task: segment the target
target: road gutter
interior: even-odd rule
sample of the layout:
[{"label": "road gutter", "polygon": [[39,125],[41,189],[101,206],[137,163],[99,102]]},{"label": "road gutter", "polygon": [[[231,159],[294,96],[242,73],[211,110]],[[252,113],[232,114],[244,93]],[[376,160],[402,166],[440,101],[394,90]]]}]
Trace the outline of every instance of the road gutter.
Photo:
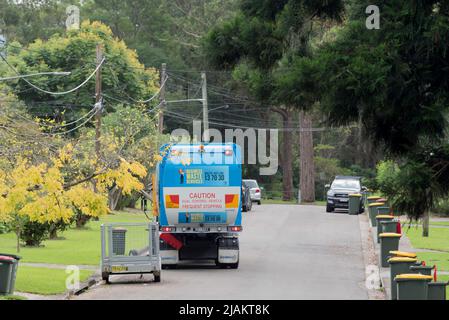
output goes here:
[{"label": "road gutter", "polygon": [[[361,235],[361,240],[364,264],[365,266],[365,284],[367,291],[369,300],[385,300],[387,299],[385,287],[381,269],[379,266],[379,258],[376,249],[375,242],[376,240],[369,223],[366,213],[358,215]],[[380,276],[376,276],[377,273]],[[375,272],[373,276],[373,271]]]}]

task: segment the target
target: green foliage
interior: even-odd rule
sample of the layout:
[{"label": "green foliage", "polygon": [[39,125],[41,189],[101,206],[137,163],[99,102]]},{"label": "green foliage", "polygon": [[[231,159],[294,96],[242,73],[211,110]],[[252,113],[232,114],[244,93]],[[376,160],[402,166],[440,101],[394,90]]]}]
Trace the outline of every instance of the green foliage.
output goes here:
[{"label": "green foliage", "polygon": [[388,197],[391,197],[395,195],[397,190],[397,181],[400,170],[397,164],[391,160],[381,161],[377,166],[377,176],[376,174],[377,189],[383,194]]},{"label": "green foliage", "polygon": [[0,234],[4,234],[10,232],[10,228],[8,224],[3,222],[0,222]]},{"label": "green foliage", "polygon": [[432,212],[436,214],[445,216],[449,216],[449,199],[439,199],[433,206],[431,210],[432,210]]},{"label": "green foliage", "polygon": [[341,125],[362,119],[365,130],[374,141],[384,143],[389,150],[395,154],[402,154],[413,151],[423,139],[437,141],[443,137],[446,123],[445,112],[449,103],[447,58],[448,48],[449,25],[441,21],[447,21],[447,6],[440,5],[440,10],[434,10],[435,5],[445,1],[381,1],[377,3],[382,14],[381,30],[368,30],[365,26],[366,15],[360,10],[367,1],[355,1],[354,10],[359,10],[358,14],[350,13],[351,19],[338,35],[336,40],[326,45],[319,55],[325,74],[322,75],[321,104],[331,123]]},{"label": "green foliage", "polygon": [[[103,90],[105,94],[116,96],[124,93],[136,100],[144,99],[153,94],[157,91],[158,73],[153,69],[147,69],[138,61],[136,53],[132,50],[128,49],[124,42],[114,38],[111,30],[106,25],[96,22],[84,21],[81,26],[80,30],[70,30],[64,35],[54,34],[48,41],[36,40],[25,50],[20,52],[18,57],[12,56],[10,61],[21,74],[52,71],[71,71],[70,76],[48,77],[41,77],[31,80],[34,84],[49,91],[62,91],[74,88],[86,79],[95,70],[96,48],[97,44],[103,44],[106,61],[102,69],[102,76]],[[10,84],[14,89],[19,91],[18,97],[30,104],[30,112],[36,112],[36,108],[31,108],[35,103],[40,105],[37,115],[44,115],[59,122],[64,121],[68,122],[91,109],[94,103],[95,81],[91,80],[79,90],[70,94],[55,97],[35,90],[29,90],[29,85],[22,81]],[[57,104],[81,106],[77,114],[66,114],[58,112]]]},{"label": "green foliage", "polygon": [[32,221],[28,220],[24,225],[21,231],[20,235],[20,239],[24,242],[26,246],[31,247],[39,247],[43,240],[45,240],[48,236],[48,226],[39,222]]}]

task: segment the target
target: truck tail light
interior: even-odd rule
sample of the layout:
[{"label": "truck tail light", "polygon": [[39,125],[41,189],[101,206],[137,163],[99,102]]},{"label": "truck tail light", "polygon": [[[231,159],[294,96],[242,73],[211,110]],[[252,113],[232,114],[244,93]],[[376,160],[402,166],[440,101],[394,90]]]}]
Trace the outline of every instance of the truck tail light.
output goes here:
[{"label": "truck tail light", "polygon": [[228,230],[232,232],[241,232],[242,230],[242,226],[230,226],[232,227],[228,227]]},{"label": "truck tail light", "polygon": [[260,189],[256,189],[255,191],[256,193],[260,193]]},{"label": "truck tail light", "polygon": [[177,229],[174,227],[161,227],[161,231],[164,232],[173,232]]}]

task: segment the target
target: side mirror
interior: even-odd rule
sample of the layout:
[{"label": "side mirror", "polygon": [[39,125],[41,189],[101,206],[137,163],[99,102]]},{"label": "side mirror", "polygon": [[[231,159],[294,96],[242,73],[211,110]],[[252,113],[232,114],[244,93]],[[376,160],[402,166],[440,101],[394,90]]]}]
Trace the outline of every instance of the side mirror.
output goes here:
[{"label": "side mirror", "polygon": [[261,190],[264,190],[264,187],[260,187]]},{"label": "side mirror", "polygon": [[327,189],[331,188],[330,187],[330,184],[326,184],[325,187]]},{"label": "side mirror", "polygon": [[368,190],[367,187],[363,186],[361,188],[362,191],[366,192]]}]

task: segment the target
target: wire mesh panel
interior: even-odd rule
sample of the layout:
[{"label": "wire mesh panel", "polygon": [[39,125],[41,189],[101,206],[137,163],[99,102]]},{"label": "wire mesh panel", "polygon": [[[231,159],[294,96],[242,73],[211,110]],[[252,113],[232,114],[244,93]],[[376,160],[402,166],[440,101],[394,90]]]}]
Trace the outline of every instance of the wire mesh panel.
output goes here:
[{"label": "wire mesh panel", "polygon": [[113,274],[120,273],[135,273],[154,272],[160,270],[159,240],[158,242],[159,230],[157,223],[140,224],[139,223],[131,224],[122,224],[116,223],[110,224],[102,225],[102,272]]}]

